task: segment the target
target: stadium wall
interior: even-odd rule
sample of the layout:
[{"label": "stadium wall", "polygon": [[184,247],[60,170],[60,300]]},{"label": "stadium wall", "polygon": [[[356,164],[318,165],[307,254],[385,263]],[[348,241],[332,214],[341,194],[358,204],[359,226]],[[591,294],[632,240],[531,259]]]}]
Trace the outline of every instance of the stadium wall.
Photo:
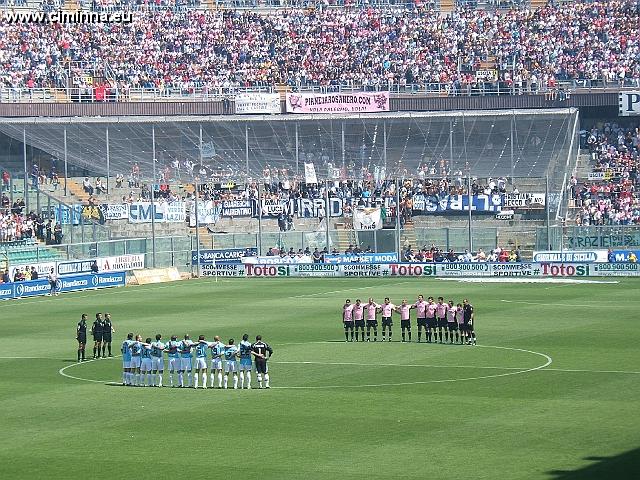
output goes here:
[{"label": "stadium wall", "polygon": [[[457,96],[445,97],[428,97],[415,95],[391,97],[390,102],[390,111],[434,111],[529,109],[581,107],[608,107],[618,112],[619,93],[615,92],[598,92],[572,93],[566,100],[550,99],[544,95]],[[0,103],[0,117],[38,117],[115,116],[166,116],[189,115],[221,115],[236,111],[233,102],[227,112],[222,101],[195,102],[187,100],[183,102],[174,101],[168,102],[130,102],[62,103]],[[281,101],[281,111],[285,112],[285,102]]]}]

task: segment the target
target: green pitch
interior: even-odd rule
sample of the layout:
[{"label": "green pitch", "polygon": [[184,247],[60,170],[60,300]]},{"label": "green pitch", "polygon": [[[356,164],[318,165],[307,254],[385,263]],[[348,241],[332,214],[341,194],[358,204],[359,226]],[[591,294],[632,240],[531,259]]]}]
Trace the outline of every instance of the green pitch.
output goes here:
[{"label": "green pitch", "polygon": [[[206,280],[74,294],[0,303],[0,401],[1,409],[0,478],[30,478],[184,478],[365,479],[479,479],[606,479],[636,478],[640,460],[640,359],[639,282],[623,278],[619,284],[518,284],[464,283],[418,279],[391,280],[337,279],[245,279],[214,282]],[[96,311],[111,311],[115,327],[114,355],[128,330],[147,337],[189,334],[240,339],[242,333],[261,334],[276,350],[270,365],[271,390],[235,391],[121,387],[108,382],[121,382],[121,358],[92,361],[76,366],[75,325],[84,311],[91,321]],[[456,303],[467,297],[475,305],[478,346],[401,344],[398,316],[394,321],[394,343],[345,343],[340,318],[344,298],[414,300],[418,293],[454,299]],[[92,341],[88,340],[87,355],[92,357]],[[415,311],[411,312],[415,343]]]}]

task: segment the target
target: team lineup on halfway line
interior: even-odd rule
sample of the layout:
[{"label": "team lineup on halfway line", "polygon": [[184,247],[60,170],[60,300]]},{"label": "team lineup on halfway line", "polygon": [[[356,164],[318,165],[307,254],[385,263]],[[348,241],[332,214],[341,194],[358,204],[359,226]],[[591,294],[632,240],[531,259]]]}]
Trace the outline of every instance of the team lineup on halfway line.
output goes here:
[{"label": "team lineup on halfway line", "polygon": [[[121,346],[123,361],[122,384],[128,386],[163,386],[164,364],[164,353],[168,354],[169,386],[183,388],[198,388],[201,379],[202,388],[206,390],[209,370],[207,363],[210,355],[210,384],[213,389],[217,380],[217,388],[228,388],[228,377],[231,372],[233,379],[233,388],[237,389],[240,378],[240,389],[251,389],[251,374],[254,364],[259,388],[270,388],[267,362],[274,350],[258,335],[254,344],[248,342],[248,334],[244,334],[238,346],[232,338],[225,344],[216,335],[213,342],[206,341],[205,336],[200,334],[197,342],[193,342],[187,334],[180,342],[175,334],[165,345],[161,334],[157,334],[154,341],[149,337],[143,342],[142,336],[129,333]],[[365,325],[367,342],[371,341],[372,329],[375,343],[378,339],[378,325],[377,314],[382,312],[382,341],[392,341],[393,312],[400,313],[402,342],[412,342],[410,311],[415,308],[417,315],[417,342],[421,343],[424,330],[426,343],[450,343],[476,345],[474,306],[466,299],[456,305],[452,299],[446,304],[443,297],[438,297],[437,304],[431,296],[425,301],[423,295],[418,295],[416,303],[410,304],[404,298],[400,305],[394,305],[387,296],[382,304],[377,304],[372,297],[364,305],[359,298],[353,303],[347,298],[341,312],[346,342],[365,341]],[[112,357],[112,335],[115,331],[110,313],[96,313],[96,318],[90,328],[94,341],[93,359]],[[76,329],[78,363],[84,361],[87,336],[87,313],[82,315]]]},{"label": "team lineup on halfway line", "polygon": [[393,312],[399,312],[401,321],[402,342],[412,342],[410,311],[415,308],[417,315],[417,342],[421,343],[423,329],[425,333],[425,339],[427,343],[455,343],[463,344],[476,345],[476,335],[474,325],[475,318],[473,305],[466,299],[456,305],[452,299],[446,304],[443,297],[438,297],[438,302],[434,303],[434,298],[430,296],[425,303],[423,295],[418,295],[416,303],[408,304],[404,298],[399,306],[391,303],[389,297],[384,298],[384,304],[376,304],[373,298],[369,298],[368,303],[363,304],[359,298],[352,304],[350,299],[346,299],[342,309],[342,320],[344,328],[345,341],[350,342],[357,341],[360,331],[361,341],[365,342],[365,324],[366,326],[366,342],[371,341],[371,329],[374,335],[373,342],[377,341],[378,335],[378,325],[377,314],[382,312],[382,342],[386,341],[388,332],[388,342],[392,341]]},{"label": "team lineup on halfway line", "polygon": [[[174,334],[169,342],[163,343],[161,334],[157,334],[154,342],[150,337],[142,342],[142,336],[129,333],[121,346],[123,361],[122,386],[148,386],[163,387],[164,353],[168,358],[169,382],[170,387],[189,388],[198,388],[201,378],[203,390],[207,388],[209,351],[210,353],[210,384],[213,389],[217,378],[217,388],[228,389],[228,377],[231,372],[233,379],[233,388],[237,390],[240,377],[240,389],[251,389],[251,370],[255,366],[258,388],[271,388],[267,362],[273,353],[273,349],[258,334],[253,344],[248,341],[248,334],[244,334],[238,346],[232,337],[226,344],[220,340],[220,336],[215,336],[213,342],[206,341],[205,336],[200,334],[197,342],[193,342],[188,335],[184,335],[184,339],[179,341]],[[105,358],[105,351],[112,358],[111,342],[114,329],[110,316],[107,312],[103,320],[101,313],[97,313],[90,330],[94,338],[94,359]],[[87,327],[86,321],[87,315],[83,313],[77,325],[76,336],[78,343],[78,362],[85,361],[85,351]],[[193,354],[195,350],[195,367]]]}]

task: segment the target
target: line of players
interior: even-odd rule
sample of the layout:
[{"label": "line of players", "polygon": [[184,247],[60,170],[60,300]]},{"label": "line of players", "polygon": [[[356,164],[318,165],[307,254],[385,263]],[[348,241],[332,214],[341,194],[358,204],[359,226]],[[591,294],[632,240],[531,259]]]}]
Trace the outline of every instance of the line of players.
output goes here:
[{"label": "line of players", "polygon": [[417,315],[417,340],[419,344],[422,340],[422,334],[424,330],[426,343],[454,343],[455,337],[455,343],[476,345],[476,337],[474,323],[474,309],[467,299],[455,305],[452,299],[446,304],[443,297],[438,297],[438,303],[434,302],[434,298],[430,296],[425,303],[423,295],[418,295],[416,303],[408,304],[405,298],[400,305],[394,305],[387,296],[382,304],[376,304],[373,298],[369,298],[368,303],[363,304],[359,298],[352,304],[350,299],[346,299],[342,312],[342,320],[344,328],[345,341],[350,342],[358,341],[358,332],[360,332],[361,341],[365,342],[365,324],[366,326],[366,342],[371,341],[371,329],[374,335],[373,342],[377,341],[378,335],[378,325],[377,314],[382,312],[382,342],[386,341],[388,329],[388,342],[392,340],[393,313],[398,312],[400,316],[402,335],[402,342],[412,342],[410,311],[415,308]]},{"label": "line of players", "polygon": [[175,334],[167,344],[162,341],[162,334],[156,334],[154,342],[150,337],[143,341],[141,336],[129,333],[121,348],[123,359],[123,373],[122,384],[128,386],[163,386],[164,363],[164,354],[167,353],[170,386],[182,388],[198,388],[200,378],[203,390],[207,388],[208,359],[210,358],[210,386],[214,389],[217,378],[217,388],[228,388],[228,377],[231,372],[233,379],[233,388],[238,389],[238,372],[240,376],[240,389],[251,389],[251,379],[252,363],[254,363],[259,388],[270,388],[270,379],[268,371],[267,361],[273,353],[273,349],[257,334],[255,343],[251,344],[248,340],[248,335],[244,334],[239,345],[235,345],[234,339],[230,339],[226,344],[221,341],[219,336],[215,336],[213,342],[208,342],[204,335],[200,335],[197,342],[193,342],[187,334],[180,342]]}]

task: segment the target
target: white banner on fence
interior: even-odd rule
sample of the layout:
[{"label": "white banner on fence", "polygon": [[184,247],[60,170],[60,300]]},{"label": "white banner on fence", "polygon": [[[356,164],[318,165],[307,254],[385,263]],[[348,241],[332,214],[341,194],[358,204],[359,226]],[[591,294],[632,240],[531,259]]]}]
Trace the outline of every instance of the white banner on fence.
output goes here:
[{"label": "white banner on fence", "polygon": [[128,219],[129,209],[127,204],[101,204],[100,207],[103,213],[105,220],[113,220]]},{"label": "white banner on fence", "polygon": [[354,229],[358,231],[375,230],[382,229],[382,225],[381,208],[369,208],[359,207],[354,210],[353,217],[353,221]]},{"label": "white banner on fence", "polygon": [[504,210],[497,214],[496,214],[495,218],[499,220],[512,220],[514,216],[515,212],[512,210]]},{"label": "white banner on fence", "polygon": [[312,163],[306,163],[304,164],[305,172],[305,182],[308,184],[316,184],[318,183],[314,164]]},{"label": "white banner on fence", "polygon": [[98,269],[99,272],[104,272],[121,271],[143,269],[145,268],[145,254],[134,254],[132,255],[125,255],[109,257],[101,257],[97,259]]},{"label": "white banner on fence", "polygon": [[280,93],[244,93],[235,96],[235,102],[236,114],[277,114],[281,113]]},{"label": "white banner on fence", "polygon": [[613,177],[613,172],[610,170],[608,170],[604,172],[600,171],[601,172],[589,172],[588,176],[588,180],[593,180],[591,181],[600,180],[611,180]]},{"label": "white banner on fence", "polygon": [[570,251],[533,251],[533,262],[573,262],[590,263],[595,262],[604,263],[608,262],[608,250],[586,250]]},{"label": "white banner on fence", "polygon": [[45,263],[28,264],[12,265],[8,267],[10,280],[13,281],[17,269],[23,271],[27,269],[31,272],[31,267],[35,267],[37,273],[39,278],[44,278],[50,273],[51,269],[56,267],[56,262],[43,262]]},{"label": "white banner on fence", "polygon": [[496,82],[498,78],[498,74],[497,70],[493,69],[485,69],[481,70],[476,70],[475,75],[477,81],[492,82]]},{"label": "white banner on fence", "polygon": [[[185,202],[177,202],[169,203],[163,202],[155,204],[155,222],[160,223],[177,223],[186,221],[186,206]],[[134,202],[129,205],[129,223],[151,223],[152,219],[152,204],[149,202]]]},{"label": "white banner on fence", "polygon": [[512,193],[504,195],[503,206],[505,208],[543,208],[545,205],[545,193]]},{"label": "white banner on fence", "polygon": [[[197,217],[199,225],[215,224],[220,217],[221,205],[217,205],[212,201],[208,201],[204,202],[198,202],[197,211]],[[196,226],[196,211],[195,203],[192,203],[192,212],[189,218],[189,224],[192,228]]]}]

